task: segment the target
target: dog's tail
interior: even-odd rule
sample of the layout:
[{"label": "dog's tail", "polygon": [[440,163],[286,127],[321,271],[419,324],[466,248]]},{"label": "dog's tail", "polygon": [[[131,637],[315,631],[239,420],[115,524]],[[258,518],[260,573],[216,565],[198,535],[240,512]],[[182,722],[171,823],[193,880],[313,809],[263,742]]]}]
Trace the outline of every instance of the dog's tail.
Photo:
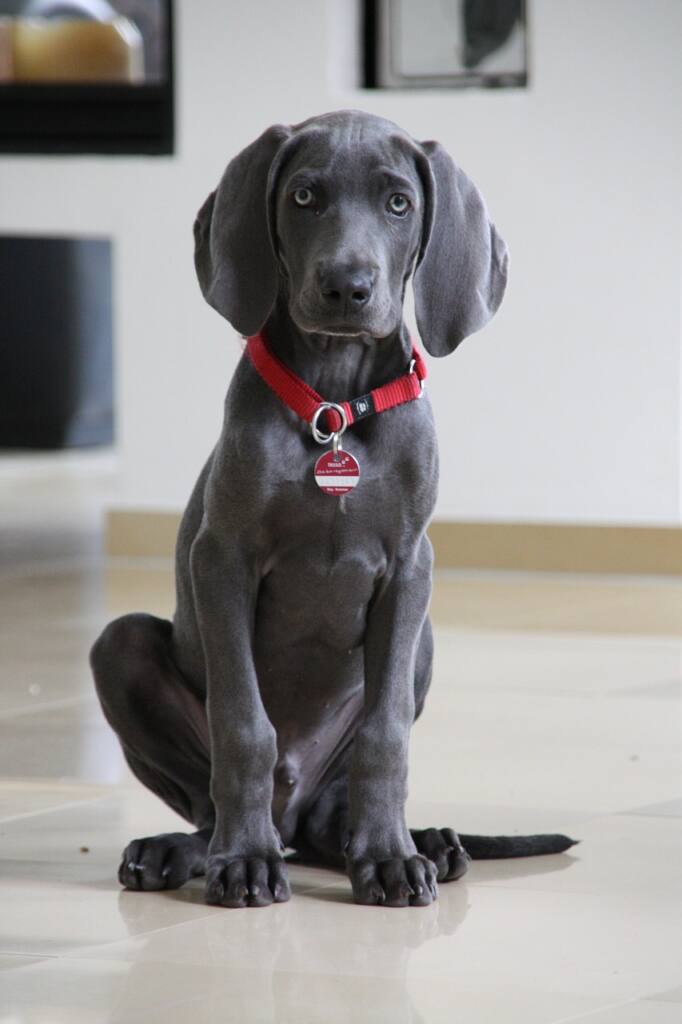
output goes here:
[{"label": "dog's tail", "polygon": [[465,850],[473,860],[477,860],[522,857],[560,853],[581,842],[561,834],[544,834],[524,836],[499,836],[491,837],[459,834],[459,838]]}]

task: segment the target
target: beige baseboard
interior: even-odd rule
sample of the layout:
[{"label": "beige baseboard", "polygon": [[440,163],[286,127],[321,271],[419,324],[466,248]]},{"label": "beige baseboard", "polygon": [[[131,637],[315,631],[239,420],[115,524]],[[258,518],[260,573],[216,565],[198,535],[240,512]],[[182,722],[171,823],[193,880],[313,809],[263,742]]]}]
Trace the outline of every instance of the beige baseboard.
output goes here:
[{"label": "beige baseboard", "polygon": [[[475,522],[440,522],[431,523],[429,534],[434,547],[437,568],[661,575],[682,575],[682,528]],[[113,510],[108,512],[106,523],[106,553],[113,556],[171,558],[181,515],[167,512]]]},{"label": "beige baseboard", "polygon": [[145,510],[108,510],[105,519],[105,551],[107,555],[120,557],[143,558],[172,558],[181,517],[180,513]]},{"label": "beige baseboard", "polygon": [[438,567],[458,568],[617,574],[682,575],[682,528],[675,528],[514,523],[434,522],[429,529]]}]

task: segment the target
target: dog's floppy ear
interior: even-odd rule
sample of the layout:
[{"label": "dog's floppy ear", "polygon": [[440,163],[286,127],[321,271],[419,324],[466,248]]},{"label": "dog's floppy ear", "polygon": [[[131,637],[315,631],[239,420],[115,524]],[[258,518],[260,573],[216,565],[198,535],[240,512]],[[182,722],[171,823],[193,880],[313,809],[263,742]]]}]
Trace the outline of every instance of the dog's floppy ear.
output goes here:
[{"label": "dog's floppy ear", "polygon": [[463,339],[481,328],[491,319],[502,301],[507,281],[508,255],[506,246],[490,220],[483,198],[477,188],[437,142],[424,142],[421,147],[424,155],[418,162],[425,200],[424,220],[421,251],[414,277],[415,311],[420,334],[425,347],[432,355],[442,356],[451,353]]},{"label": "dog's floppy ear", "polygon": [[207,302],[229,321],[240,334],[249,335],[256,333],[267,319],[275,300],[277,284],[277,265],[270,235],[268,210],[270,175],[283,143],[292,133],[288,127],[277,125],[268,129],[229,163],[216,190],[210,194],[198,213],[194,226],[196,270],[202,292]]}]

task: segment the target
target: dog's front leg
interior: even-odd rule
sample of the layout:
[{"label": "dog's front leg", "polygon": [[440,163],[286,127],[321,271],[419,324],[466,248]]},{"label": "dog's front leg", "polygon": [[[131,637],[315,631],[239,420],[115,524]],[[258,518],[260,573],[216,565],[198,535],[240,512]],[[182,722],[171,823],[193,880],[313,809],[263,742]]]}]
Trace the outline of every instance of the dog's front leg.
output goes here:
[{"label": "dog's front leg", "polygon": [[272,820],[273,771],[277,755],[276,736],[261,700],[253,657],[253,640],[258,578],[255,565],[249,565],[249,545],[226,542],[204,525],[191,550],[191,573],[207,671],[207,708],[211,747],[211,792],[216,818],[206,869],[206,902],[232,907],[261,906],[286,900],[291,897],[279,837]]},{"label": "dog's front leg", "polygon": [[407,763],[409,735],[414,718],[414,682],[416,646],[427,610],[431,587],[430,567],[396,573],[376,596],[369,613],[365,635],[365,703],[363,717],[356,734],[350,775],[349,840],[346,852],[348,868],[356,903],[395,906],[430,904],[437,895],[435,866],[418,853],[405,822],[405,803],[407,795]]}]

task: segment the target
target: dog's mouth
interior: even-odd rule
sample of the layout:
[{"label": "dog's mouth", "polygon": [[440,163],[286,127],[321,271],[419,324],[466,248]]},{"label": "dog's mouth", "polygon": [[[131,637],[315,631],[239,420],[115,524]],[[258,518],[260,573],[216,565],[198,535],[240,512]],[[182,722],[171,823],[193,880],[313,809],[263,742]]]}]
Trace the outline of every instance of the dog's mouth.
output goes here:
[{"label": "dog's mouth", "polygon": [[371,333],[367,328],[356,324],[331,324],[321,323],[309,328],[305,328],[308,333],[324,334],[329,336],[348,337],[357,337]]},{"label": "dog's mouth", "polygon": [[379,338],[387,335],[391,329],[386,313],[381,313],[375,309],[367,309],[355,313],[344,310],[332,315],[328,309],[304,307],[298,306],[291,309],[291,313],[299,328],[307,333],[324,334],[330,336],[346,337],[371,336]]}]

